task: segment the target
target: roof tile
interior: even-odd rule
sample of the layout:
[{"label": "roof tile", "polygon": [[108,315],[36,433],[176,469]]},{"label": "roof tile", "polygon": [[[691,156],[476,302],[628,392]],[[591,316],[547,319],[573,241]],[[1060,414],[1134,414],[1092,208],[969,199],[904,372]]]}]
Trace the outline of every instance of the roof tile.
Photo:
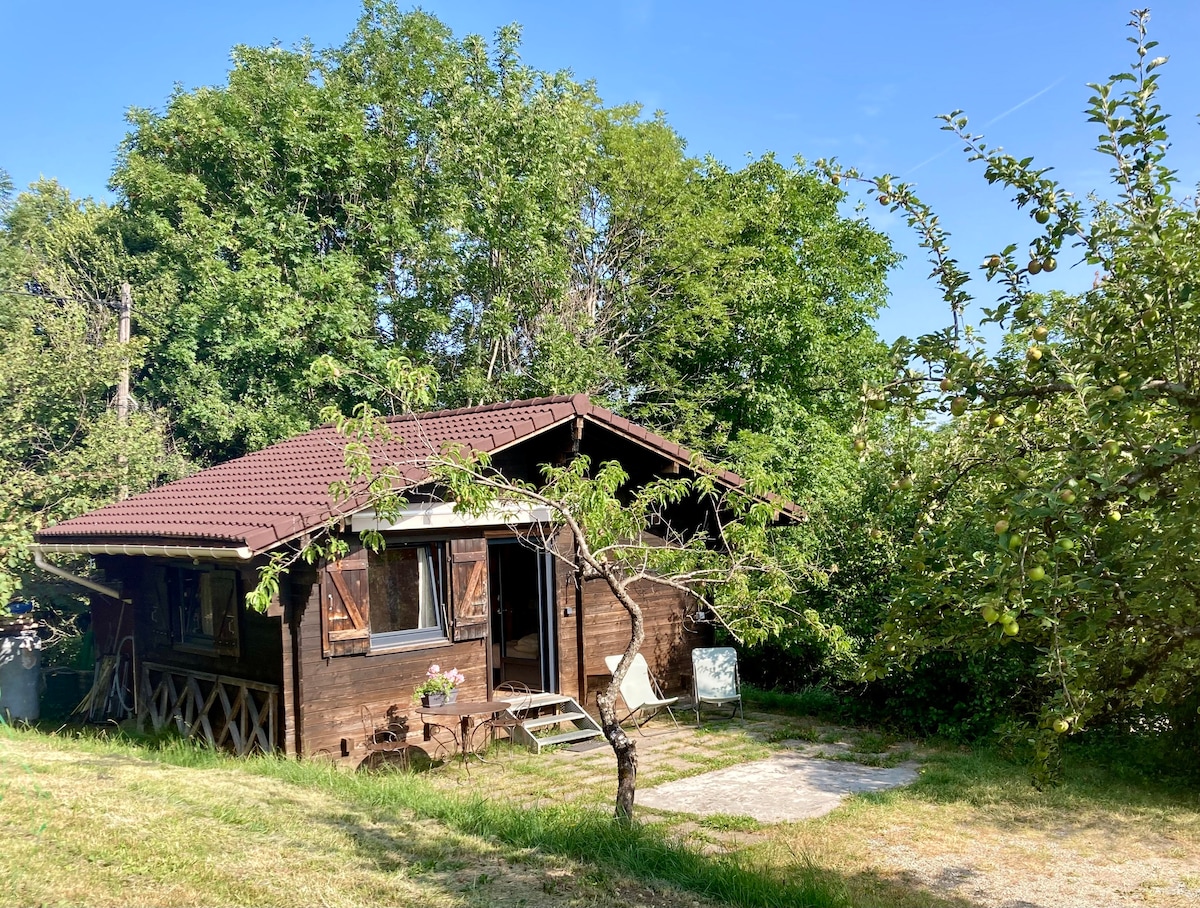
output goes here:
[{"label": "roof tile", "polygon": [[[361,499],[335,500],[328,490],[332,483],[345,480],[344,449],[346,440],[329,424],[309,432],[43,530],[35,536],[39,543],[80,543],[139,537],[155,537],[208,540],[218,545],[245,545],[257,553],[362,506]],[[585,416],[612,429],[638,439],[673,459],[691,462],[689,451],[592,403],[584,394],[507,402],[388,419],[394,438],[374,445],[376,458],[401,465],[401,474],[411,485],[426,479],[425,457],[456,441],[490,453],[574,416]],[[722,471],[719,477],[733,486],[742,483],[734,474]]]}]

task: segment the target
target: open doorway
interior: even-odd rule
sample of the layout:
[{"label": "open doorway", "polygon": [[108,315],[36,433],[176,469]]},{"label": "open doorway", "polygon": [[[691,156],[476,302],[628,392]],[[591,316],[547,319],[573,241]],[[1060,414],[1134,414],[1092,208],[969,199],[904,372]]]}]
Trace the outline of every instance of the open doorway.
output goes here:
[{"label": "open doorway", "polygon": [[558,684],[552,556],[518,539],[489,540],[488,548],[493,688],[505,682],[523,683],[533,690],[557,692]]}]

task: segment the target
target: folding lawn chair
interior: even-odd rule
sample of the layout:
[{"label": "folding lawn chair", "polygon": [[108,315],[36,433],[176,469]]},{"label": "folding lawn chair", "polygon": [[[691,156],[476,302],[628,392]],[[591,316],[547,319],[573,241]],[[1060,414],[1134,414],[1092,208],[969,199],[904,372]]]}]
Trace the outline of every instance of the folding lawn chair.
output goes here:
[{"label": "folding lawn chair", "polygon": [[[650,673],[645,658],[641,653],[637,653],[620,685],[619,690],[629,712],[620,722],[640,712],[644,715],[640,719],[635,719],[635,726],[641,734],[641,726],[650,720],[659,710],[665,708],[677,728],[678,723],[670,707],[678,701],[678,697],[663,698],[661,689]],[[610,672],[615,672],[622,658],[620,655],[605,656],[605,662]]]},{"label": "folding lawn chair", "polygon": [[695,648],[692,653],[694,706],[699,727],[702,705],[717,707],[732,706],[730,719],[739,713],[744,720],[736,650],[732,647]]}]

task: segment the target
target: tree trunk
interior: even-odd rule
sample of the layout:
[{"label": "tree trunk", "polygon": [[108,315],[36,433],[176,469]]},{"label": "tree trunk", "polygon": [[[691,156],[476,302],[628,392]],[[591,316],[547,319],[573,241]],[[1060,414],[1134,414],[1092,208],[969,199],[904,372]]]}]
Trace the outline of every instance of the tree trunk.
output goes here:
[{"label": "tree trunk", "polygon": [[627,823],[632,821],[638,761],[635,742],[629,738],[617,720],[615,702],[618,692],[618,682],[612,680],[605,690],[598,695],[597,702],[603,731],[617,758],[617,791],[614,816],[619,821]]},{"label": "tree trunk", "polygon": [[615,596],[631,617],[631,639],[608,685],[597,697],[602,729],[613,750],[617,760],[617,791],[614,817],[621,823],[632,823],[638,761],[635,742],[630,739],[618,722],[616,704],[620,684],[644,640],[644,623],[641,609],[628,594],[623,583],[614,575],[606,572],[605,579]]}]

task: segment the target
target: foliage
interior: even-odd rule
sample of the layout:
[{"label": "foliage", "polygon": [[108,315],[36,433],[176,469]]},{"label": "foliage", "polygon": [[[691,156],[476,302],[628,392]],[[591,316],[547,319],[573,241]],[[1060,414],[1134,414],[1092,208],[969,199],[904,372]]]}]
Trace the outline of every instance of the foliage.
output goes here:
[{"label": "foliage", "polygon": [[[906,185],[884,176],[870,185],[880,202],[907,215],[929,249],[954,320],[944,332],[898,343],[893,355],[901,371],[882,396],[914,419],[931,413],[940,425],[913,496],[919,507],[902,596],[894,598],[879,644],[880,671],[911,667],[928,651],[974,653],[1000,646],[1018,651],[1041,678],[1040,708],[1032,720],[1039,779],[1053,777],[1062,734],[1157,704],[1167,708],[1193,697],[1200,658],[1200,582],[1194,526],[1200,503],[1200,385],[1200,324],[1195,317],[1200,221],[1194,203],[1174,195],[1175,174],[1167,167],[1167,116],[1157,103],[1158,69],[1167,59],[1153,56],[1143,10],[1132,23],[1137,56],[1131,70],[1093,87],[1088,118],[1100,128],[1097,150],[1110,160],[1114,197],[1078,201],[1028,159],[1018,160],[968,132],[966,117],[952,113],[945,124],[985,166],[987,181],[1009,187],[1040,230],[1024,256],[1012,245],[985,260],[981,271],[1002,289],[995,307],[982,309],[983,322],[1008,332],[996,354],[961,319],[972,296],[970,277],[953,258],[937,219]],[[1092,289],[1078,297],[1038,291],[1038,275],[1056,268],[1058,255],[1073,248],[1098,273]]]},{"label": "foliage", "polygon": [[101,204],[74,201],[59,185],[45,180],[4,205],[0,216],[0,302],[0,489],[0,607],[19,589],[48,607],[68,607],[71,600],[32,569],[26,547],[39,527],[86,512],[116,499],[123,488],[136,491],[181,474],[185,464],[171,450],[166,422],[159,414],[141,407],[122,424],[112,406],[117,376],[127,361],[136,366],[145,350],[138,342],[123,348],[115,342],[117,315],[101,301],[116,299],[121,272],[111,239],[112,211]]},{"label": "foliage", "polygon": [[883,274],[894,258],[883,236],[837,213],[840,194],[802,165],[786,167],[767,156],[738,171],[685,156],[683,141],[661,117],[645,118],[637,106],[605,108],[591,87],[521,64],[517,28],[501,28],[492,46],[475,35],[458,41],[435,17],[372,1],[344,46],[325,50],[238,47],[227,85],[174,93],[161,114],[137,109],[114,176],[154,357],[140,378],[143,389],[178,414],[178,429],[194,450],[219,460],[308,428],[331,398],[347,410],[369,385],[327,382],[306,367],[327,353],[357,373],[379,381],[389,360],[404,355],[440,374],[439,402],[447,406],[579,391],[602,396],[630,415],[707,450],[745,430],[774,438],[774,458],[790,469],[813,421],[841,418],[853,405],[854,386],[884,360],[869,323],[883,299]]}]

